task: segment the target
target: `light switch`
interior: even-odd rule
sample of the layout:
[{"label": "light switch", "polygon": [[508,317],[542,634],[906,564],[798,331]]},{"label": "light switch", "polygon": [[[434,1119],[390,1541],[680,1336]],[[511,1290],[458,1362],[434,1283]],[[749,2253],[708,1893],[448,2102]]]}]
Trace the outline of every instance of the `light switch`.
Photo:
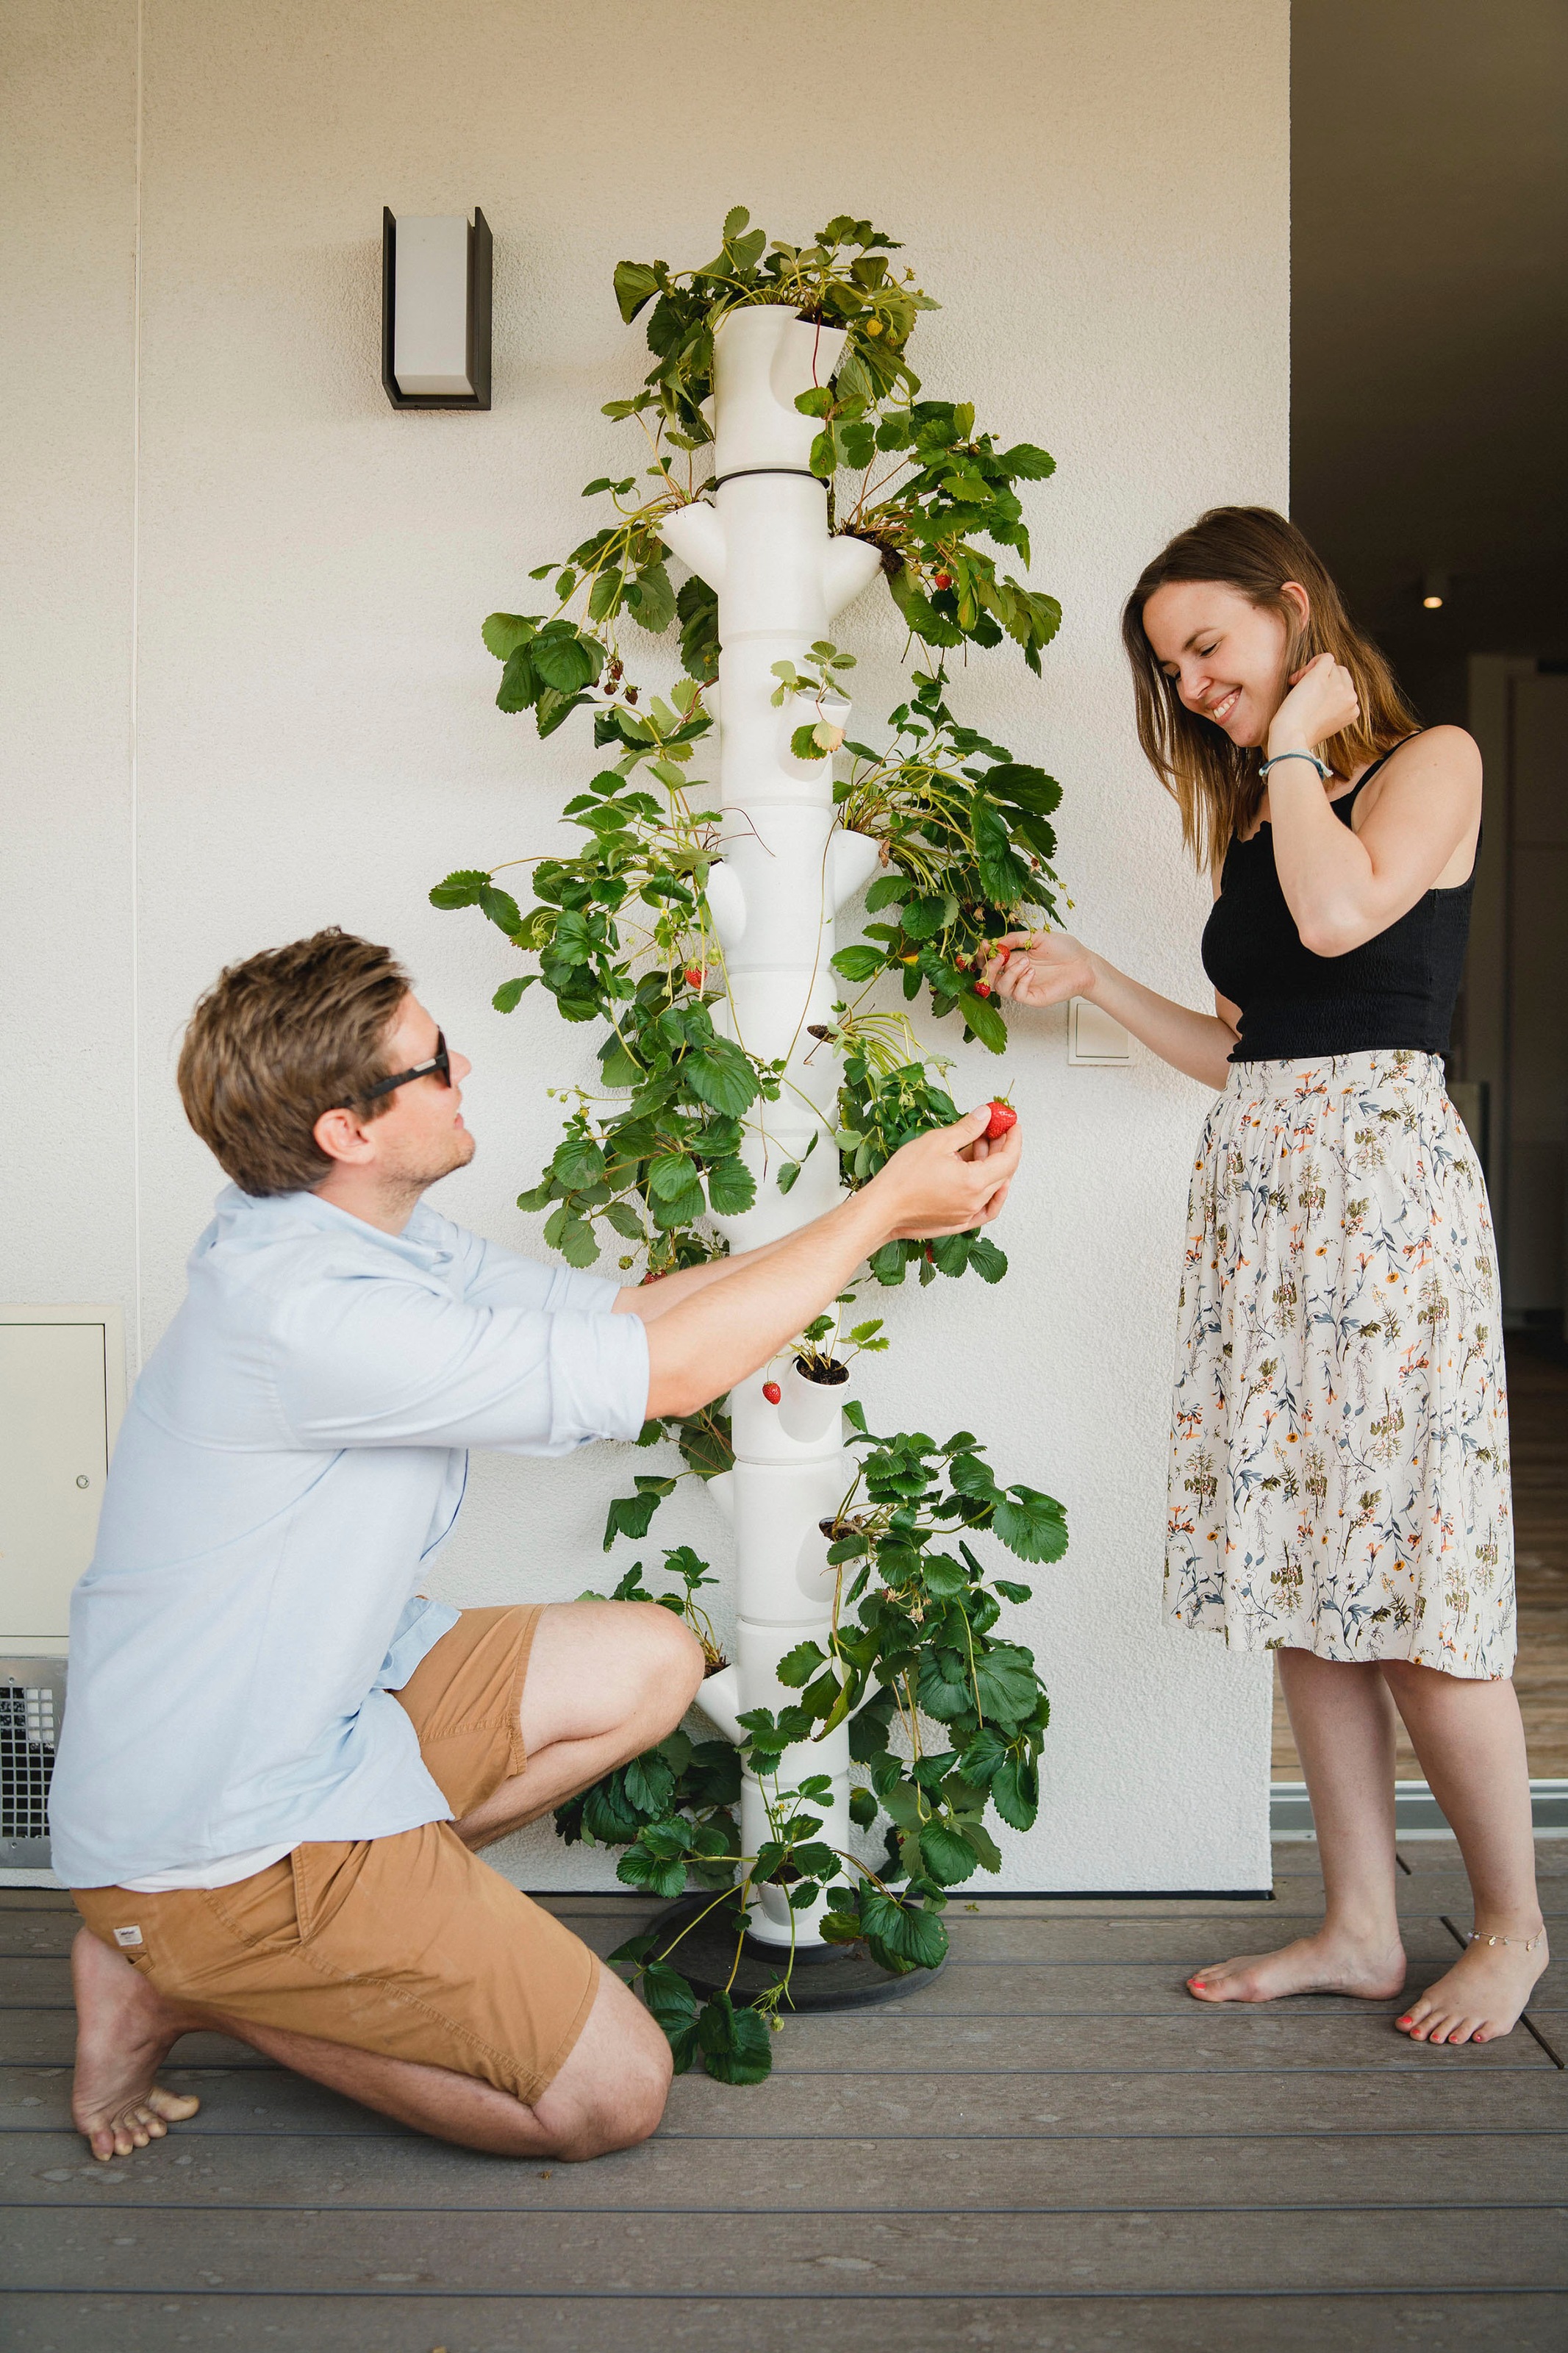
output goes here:
[{"label": "light switch", "polygon": [[1068,1059],[1070,1065],[1127,1065],[1131,1061],[1131,1039],[1123,1028],[1091,1001],[1075,996],[1068,1003]]}]

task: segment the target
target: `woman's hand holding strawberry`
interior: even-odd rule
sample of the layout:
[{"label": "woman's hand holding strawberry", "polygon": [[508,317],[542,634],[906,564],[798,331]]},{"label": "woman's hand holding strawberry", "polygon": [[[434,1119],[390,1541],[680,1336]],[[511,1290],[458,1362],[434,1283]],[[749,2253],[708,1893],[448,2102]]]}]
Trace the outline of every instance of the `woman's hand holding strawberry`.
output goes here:
[{"label": "woman's hand holding strawberry", "polygon": [[1095,977],[1091,956],[1079,941],[1062,933],[1014,932],[1004,936],[985,970],[985,980],[999,996],[1026,1006],[1044,1007],[1091,992]]}]

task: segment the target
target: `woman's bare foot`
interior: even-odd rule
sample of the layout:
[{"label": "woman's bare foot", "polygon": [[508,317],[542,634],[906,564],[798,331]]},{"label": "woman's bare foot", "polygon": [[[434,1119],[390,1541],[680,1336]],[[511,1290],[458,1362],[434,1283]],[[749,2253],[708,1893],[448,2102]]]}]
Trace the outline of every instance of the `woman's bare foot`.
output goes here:
[{"label": "woman's bare foot", "polygon": [[165,2134],[168,2123],[185,2121],[198,2110],[199,2100],[168,2093],[154,2082],[156,2070],[187,2022],[135,1968],[83,1926],[74,1939],[71,1957],[78,2030],[72,2098],[73,2120],[100,2160],[127,2155]]},{"label": "woman's bare foot", "polygon": [[1486,2042],[1511,2032],[1534,1985],[1548,1965],[1549,1956],[1544,1929],[1538,1920],[1533,1930],[1527,1925],[1510,1926],[1507,1941],[1488,1942],[1486,1934],[1468,1947],[1454,1967],[1426,1989],[1394,2023],[1413,2040],[1439,2043]]},{"label": "woman's bare foot", "polygon": [[1268,1954],[1239,1957],[1199,1971],[1186,1981],[1189,1991],[1199,2000],[1213,2002],[1259,2001],[1310,1992],[1348,1994],[1368,1999],[1384,1999],[1401,1991],[1405,1978],[1405,1957],[1397,1936],[1384,1941],[1360,1941],[1327,1927]]}]

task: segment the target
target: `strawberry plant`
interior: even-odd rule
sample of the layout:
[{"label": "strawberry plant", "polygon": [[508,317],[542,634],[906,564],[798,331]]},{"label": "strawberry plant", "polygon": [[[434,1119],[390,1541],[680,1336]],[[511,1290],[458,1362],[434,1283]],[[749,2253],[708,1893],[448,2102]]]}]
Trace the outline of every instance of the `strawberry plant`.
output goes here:
[{"label": "strawberry plant", "polygon": [[[987,976],[1002,933],[1056,918],[1056,781],[957,715],[945,656],[1015,643],[1034,670],[1060,618],[1055,601],[1005,567],[1030,564],[1022,489],[1051,473],[1044,450],[978,429],[973,404],[926,397],[907,354],[920,316],[935,306],[873,223],[839,216],[802,248],[770,238],[737,207],[711,260],[692,270],[624,261],[614,280],[623,320],[643,319],[652,364],[641,390],[604,413],[643,442],[637,464],[588,482],[600,519],[566,554],[533,568],[546,610],[489,614],[482,638],[502,668],[497,704],[548,736],[574,721],[598,754],[563,812],[575,841],[455,871],[430,892],[437,907],[475,910],[504,937],[511,958],[492,1002],[509,1015],[538,987],[565,1021],[596,1027],[596,1082],[557,1091],[564,1125],[520,1208],[544,1216],[544,1243],[579,1268],[610,1254],[623,1273],[646,1282],[723,1253],[714,1223],[784,1195],[831,1155],[844,1187],[864,1185],[906,1139],[956,1118],[943,1060],[921,1048],[901,997],[1000,1055],[1008,1031]],[[741,1929],[746,1898],[762,1887],[829,1942],[859,1944],[894,1975],[941,1960],[947,1891],[1002,1862],[991,1824],[1032,1826],[1048,1704],[1031,1654],[1008,1628],[1031,1588],[988,1567],[977,1545],[1047,1567],[1066,1548],[1062,1507],[1032,1485],[998,1483],[973,1433],[873,1435],[850,1400],[847,1487],[823,1529],[833,1595],[830,1623],[778,1663],[789,1703],[740,1713],[741,1743],[678,1732],[557,1810],[560,1834],[616,1850],[622,1883],[666,1898],[698,1890]],[[672,576],[662,530],[679,511],[712,497],[714,337],[732,311],[780,304],[831,335],[837,360],[797,397],[832,533],[865,543],[908,633],[910,679],[879,745],[847,734],[850,655],[824,635],[771,667],[791,757],[821,779],[823,820],[876,847],[862,935],[832,956],[839,1000],[796,1029],[812,1069],[746,1045],[710,891],[736,816],[702,772],[712,753],[721,598],[703,578]],[[740,2084],[765,2075],[791,1965],[755,2002],[693,1993],[675,1942],[655,1930],[615,1956],[668,2033],[678,2061]],[[1005,1253],[980,1230],[888,1245],[788,1352],[816,1382],[843,1383],[848,1360],[889,1345],[880,1318],[847,1319],[865,1287],[1006,1273]],[[603,1548],[642,1540],[679,1479],[713,1480],[734,1463],[731,1419],[721,1399],[695,1415],[648,1421],[638,1442],[655,1461],[609,1508]],[[660,1600],[687,1618],[714,1673],[728,1672],[704,1598],[715,1578],[688,1546],[666,1552],[662,1587],[632,1565],[614,1598]],[[827,1836],[831,1779],[797,1763],[846,1727],[857,1778],[848,1814],[868,1852]],[[634,675],[637,652],[668,638],[683,674],[661,692]],[[742,1766],[765,1791],[765,1836],[741,1839]],[[837,1059],[837,1088],[805,1093],[817,1055]],[[787,1112],[795,1138],[786,1154],[770,1142],[770,1119]],[[1000,1136],[1016,1115],[998,1099],[988,1132]]]}]

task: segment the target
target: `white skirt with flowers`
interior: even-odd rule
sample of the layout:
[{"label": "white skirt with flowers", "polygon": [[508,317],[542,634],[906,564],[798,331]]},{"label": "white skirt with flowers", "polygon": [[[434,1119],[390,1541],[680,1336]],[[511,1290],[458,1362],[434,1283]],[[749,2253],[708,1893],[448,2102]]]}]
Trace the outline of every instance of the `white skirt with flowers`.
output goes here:
[{"label": "white skirt with flowers", "polygon": [[1164,1590],[1166,1618],[1250,1651],[1292,1646],[1336,1662],[1409,1661],[1468,1679],[1507,1676],[1515,1652],[1511,1516],[1499,1275],[1484,1181],[1434,1056],[1404,1050],[1235,1066],[1206,1124],[1194,1173],[1179,1322]]}]

